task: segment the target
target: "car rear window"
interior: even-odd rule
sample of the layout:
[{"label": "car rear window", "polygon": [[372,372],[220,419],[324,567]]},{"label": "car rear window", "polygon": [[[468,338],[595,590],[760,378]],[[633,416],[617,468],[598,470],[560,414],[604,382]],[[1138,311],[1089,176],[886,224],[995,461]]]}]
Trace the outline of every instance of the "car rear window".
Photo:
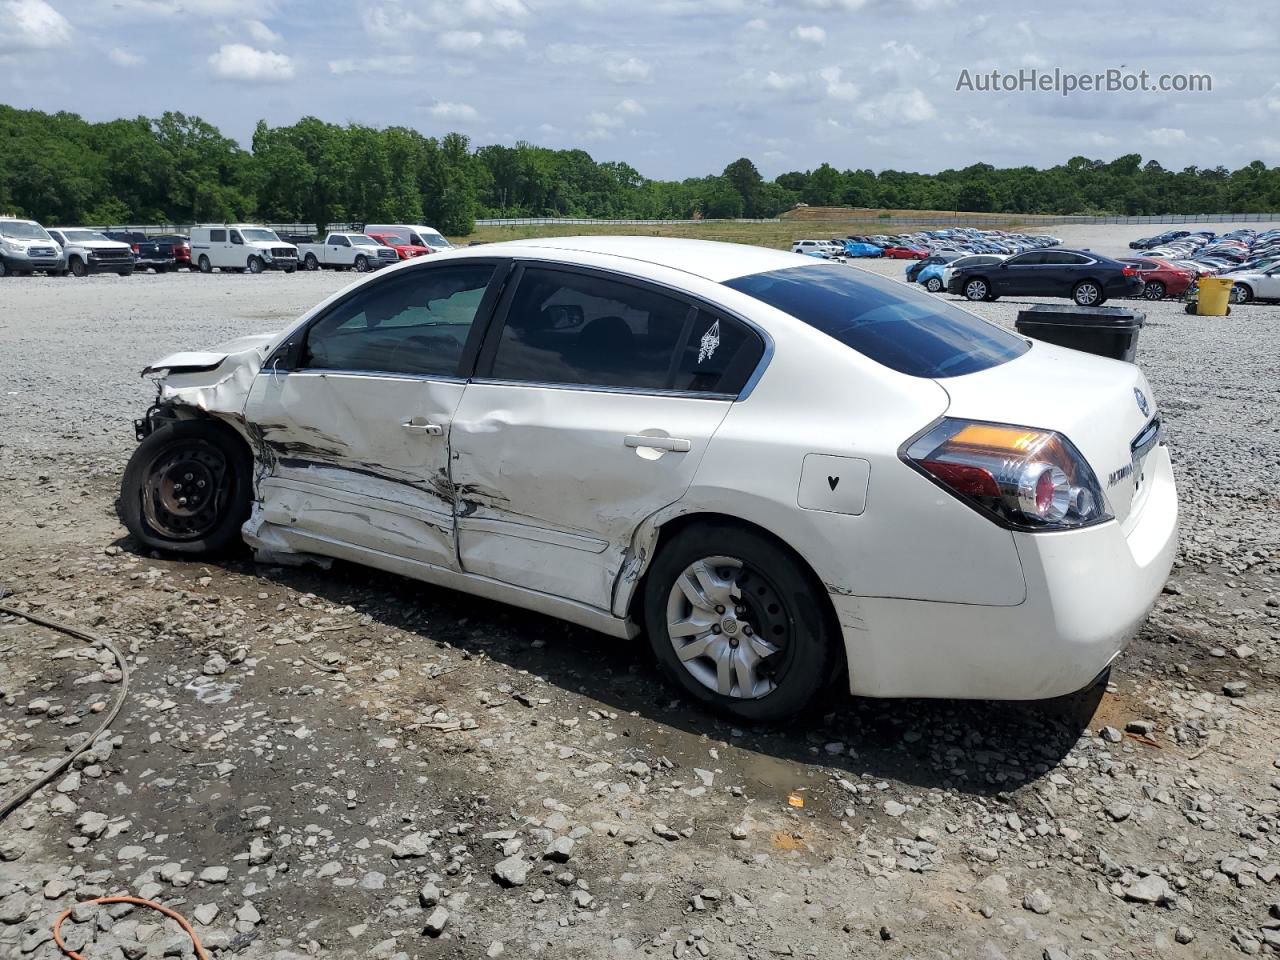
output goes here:
[{"label": "car rear window", "polygon": [[967,312],[895,282],[861,270],[838,264],[814,264],[743,276],[727,281],[726,285],[789,314],[886,367],[911,376],[937,378],[958,376],[985,370],[1018,357],[1030,348],[1026,341]]}]

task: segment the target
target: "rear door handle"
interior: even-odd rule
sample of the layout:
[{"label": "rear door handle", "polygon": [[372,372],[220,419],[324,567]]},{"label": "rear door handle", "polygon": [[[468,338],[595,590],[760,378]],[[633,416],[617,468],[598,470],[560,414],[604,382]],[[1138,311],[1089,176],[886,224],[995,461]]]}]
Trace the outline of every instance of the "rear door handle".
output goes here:
[{"label": "rear door handle", "polygon": [[443,436],[444,430],[442,425],[426,422],[417,422],[412,420],[402,423],[402,428],[411,432],[419,432],[431,436]]},{"label": "rear door handle", "polygon": [[644,447],[675,452],[688,452],[691,448],[691,442],[686,439],[659,436],[627,435],[624,439],[624,446],[632,448],[639,448]]}]

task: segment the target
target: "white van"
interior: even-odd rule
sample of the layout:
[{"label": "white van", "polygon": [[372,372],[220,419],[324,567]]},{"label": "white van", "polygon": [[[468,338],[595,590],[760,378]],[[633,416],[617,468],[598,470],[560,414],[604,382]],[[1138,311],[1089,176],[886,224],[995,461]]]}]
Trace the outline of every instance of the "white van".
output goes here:
[{"label": "white van", "polygon": [[404,240],[409,245],[426,247],[433,253],[455,249],[443,235],[433,227],[420,224],[366,224],[362,233],[369,235],[375,234],[387,236],[394,236]]},{"label": "white van", "polygon": [[291,273],[298,269],[298,252],[296,246],[281,240],[274,231],[260,225],[250,224],[204,224],[193,227],[190,232],[191,259],[201,272],[210,273],[215,268],[225,271],[260,273],[264,270],[275,269]]},{"label": "white van", "polygon": [[18,218],[14,216],[0,215],[0,278],[10,274],[28,274],[35,271],[45,271],[51,276],[61,275],[65,267],[65,256],[48,232],[36,221]]}]

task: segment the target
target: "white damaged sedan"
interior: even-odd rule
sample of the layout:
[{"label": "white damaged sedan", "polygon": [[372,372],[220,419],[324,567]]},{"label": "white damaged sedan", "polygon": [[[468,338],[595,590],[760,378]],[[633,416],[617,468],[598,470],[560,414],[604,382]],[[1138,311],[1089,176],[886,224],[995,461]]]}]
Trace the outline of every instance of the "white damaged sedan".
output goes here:
[{"label": "white damaged sedan", "polygon": [[627,640],[645,635],[665,673],[691,697],[745,719],[776,720],[818,702],[842,681],[855,695],[1038,699],[1083,689],[1104,672],[1143,622],[1167,578],[1176,546],[1177,504],[1171,464],[1151,390],[1138,366],[1025,339],[905,285],[845,266],[756,247],[659,238],[560,238],[479,246],[407,262],[346,287],[282,332],[161,359],[143,371],[158,379],[159,399],[137,424],[140,443],[124,475],[120,508],[139,545],[186,555],[212,554],[244,541],[265,559],[335,557],[549,614]]}]

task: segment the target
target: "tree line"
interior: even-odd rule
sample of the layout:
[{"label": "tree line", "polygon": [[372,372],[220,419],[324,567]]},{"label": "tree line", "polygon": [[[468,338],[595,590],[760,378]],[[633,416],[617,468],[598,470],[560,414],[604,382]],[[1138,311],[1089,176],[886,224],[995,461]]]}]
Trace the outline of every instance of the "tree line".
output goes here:
[{"label": "tree line", "polygon": [[429,222],[451,236],[471,233],[476,217],[571,217],[669,219],[771,217],[800,203],[823,206],[1042,214],[1146,215],[1280,211],[1280,169],[1255,161],[1238,169],[1189,167],[1175,172],[1133,153],[1108,162],[1077,156],[1058,166],[1001,168],[980,164],[928,174],[892,170],[838,169],[829,163],[765,180],[749,158],[736,159],[719,174],[676,181],[649,180],[624,161],[598,162],[581,149],[556,150],[525,143],[474,147],[466,136],[455,132],[433,138],[411,128],[333,124],[308,116],[289,126],[271,127],[259,121],[248,150],[201,118],[178,113],[91,123],[72,113],[23,110],[0,104],[0,211],[21,214],[51,225],[254,220],[269,222]]}]

